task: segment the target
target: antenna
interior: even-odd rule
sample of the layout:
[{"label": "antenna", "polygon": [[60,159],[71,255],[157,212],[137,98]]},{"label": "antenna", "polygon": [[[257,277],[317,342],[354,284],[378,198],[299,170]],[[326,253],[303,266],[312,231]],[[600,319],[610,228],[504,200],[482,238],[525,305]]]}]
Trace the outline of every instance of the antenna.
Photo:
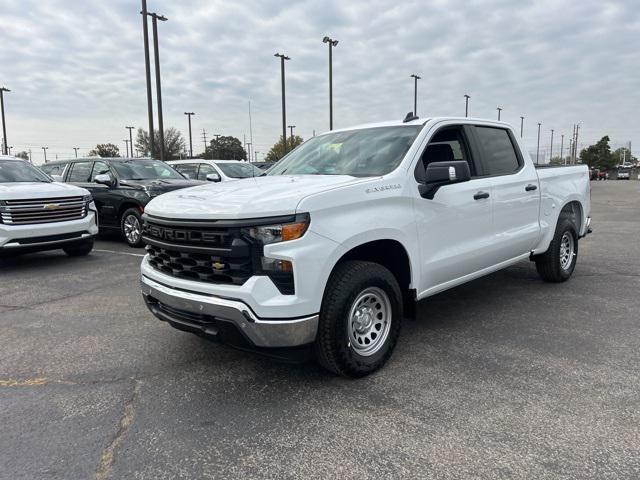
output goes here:
[{"label": "antenna", "polygon": [[412,112],[408,112],[403,121],[403,123],[405,123],[418,119],[419,117]]}]

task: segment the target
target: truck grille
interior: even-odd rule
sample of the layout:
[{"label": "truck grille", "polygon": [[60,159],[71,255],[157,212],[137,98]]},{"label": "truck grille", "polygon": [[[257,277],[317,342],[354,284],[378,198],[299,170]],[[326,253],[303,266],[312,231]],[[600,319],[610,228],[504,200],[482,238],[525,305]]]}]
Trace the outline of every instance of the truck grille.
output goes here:
[{"label": "truck grille", "polygon": [[13,225],[37,224],[68,221],[84,218],[86,214],[86,204],[82,196],[75,197],[62,197],[38,199],[10,200],[6,200],[0,204],[0,215],[1,223]]},{"label": "truck grille", "polygon": [[255,246],[242,236],[240,228],[180,227],[169,227],[144,219],[143,239],[147,245],[146,250],[149,255],[148,260],[151,266],[161,272],[175,277],[206,282],[242,285],[255,273],[254,254]]}]

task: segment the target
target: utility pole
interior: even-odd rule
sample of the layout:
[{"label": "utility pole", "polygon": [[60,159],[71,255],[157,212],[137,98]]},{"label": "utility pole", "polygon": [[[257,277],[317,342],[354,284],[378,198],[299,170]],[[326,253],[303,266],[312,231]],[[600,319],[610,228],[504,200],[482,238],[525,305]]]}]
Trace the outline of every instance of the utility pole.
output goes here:
[{"label": "utility pole", "polygon": [[[249,107],[249,118],[250,136],[250,141],[253,145],[252,127],[252,123],[251,106],[251,101],[250,99],[248,103]],[[251,158],[250,156],[249,158]]]},{"label": "utility pole", "polygon": [[537,166],[539,163],[539,159],[540,141],[540,133],[541,123],[538,123],[538,127],[537,144],[536,163]]},{"label": "utility pole", "polygon": [[576,129],[574,147],[575,152],[574,159],[574,164],[577,163],[578,149],[578,143],[579,133],[580,123],[579,121],[576,125]]},{"label": "utility pole", "polygon": [[156,90],[158,114],[159,140],[160,144],[159,146],[160,160],[165,161],[165,144],[164,139],[163,116],[162,106],[161,83],[160,69],[159,50],[157,23],[158,20],[163,21],[167,21],[167,18],[161,15],[157,15],[156,13],[147,14],[152,17],[152,23],[154,47],[155,70],[156,78]]},{"label": "utility pole", "polygon": [[297,127],[294,125],[289,125],[288,127],[290,130],[290,137],[293,145],[293,129]]},{"label": "utility pole", "polygon": [[286,135],[286,112],[285,89],[285,61],[290,60],[290,57],[279,53],[277,53],[273,56],[279,57],[281,61],[281,78],[282,100],[282,123],[283,145],[283,153],[285,156],[287,152]]},{"label": "utility pole", "polygon": [[520,129],[520,133],[522,139],[523,136],[523,126],[524,118],[525,118],[524,116],[520,116],[521,122]]},{"label": "utility pole", "polygon": [[329,130],[333,130],[333,105],[332,72],[332,48],[337,46],[339,42],[327,36],[323,37],[323,43],[327,43],[329,48],[329,124]]},{"label": "utility pole", "polygon": [[77,147],[73,147],[73,148],[75,152],[75,158],[78,158],[78,152],[79,148]]},{"label": "utility pole", "polygon": [[129,158],[129,140],[125,139],[124,139],[126,151],[126,158]]},{"label": "utility pole", "polygon": [[40,148],[44,149],[43,150],[44,154],[44,162],[47,163],[47,161],[46,150],[50,147],[44,146]]},{"label": "utility pole", "polygon": [[417,115],[417,86],[418,80],[422,78],[421,77],[415,74],[413,74],[409,76],[413,78],[414,78],[414,108],[413,113],[416,117]]},{"label": "utility pole", "polygon": [[468,117],[468,109],[470,96],[467,94],[464,95],[465,101],[465,117]]},{"label": "utility pole", "polygon": [[206,132],[204,128],[203,127],[202,134],[203,141],[205,148],[205,157],[206,155],[206,149],[207,145],[206,136]]},{"label": "utility pole", "polygon": [[553,148],[553,143],[554,129],[551,129],[551,141],[550,150],[549,163],[550,163],[553,157],[552,158]]},{"label": "utility pole", "polygon": [[258,153],[260,152],[254,151],[254,162],[257,162],[258,160]]},{"label": "utility pole", "polygon": [[149,46],[147,12],[147,7],[146,0],[142,0],[142,6],[143,29],[144,51],[145,63],[146,85],[149,131],[149,141],[150,157],[153,158],[154,144],[154,136],[153,113],[151,82]]},{"label": "utility pole", "polygon": [[567,159],[563,158],[563,148],[564,138],[564,134],[562,134],[561,137],[561,148],[560,152],[561,163],[565,163],[563,164],[566,165],[566,160]]},{"label": "utility pole", "polygon": [[184,112],[184,114],[188,116],[188,121],[189,141],[189,147],[190,145],[189,154],[189,158],[193,158],[192,136],[191,117],[191,116],[196,114],[193,112]]},{"label": "utility pole", "polygon": [[133,147],[132,134],[132,130],[135,128],[131,126],[126,126],[125,128],[129,130],[129,136],[130,154],[133,159]]},{"label": "utility pole", "polygon": [[499,122],[501,119],[501,111],[504,110],[500,107],[497,107],[498,116],[497,118]]},{"label": "utility pole", "polygon": [[251,156],[251,148],[252,144],[253,143],[249,142],[247,144],[247,157],[250,162]]},{"label": "utility pole", "polygon": [[0,87],[0,107],[2,123],[3,140],[4,139],[3,143],[4,151],[1,153],[7,154],[7,149],[8,141],[6,133],[6,124],[4,108],[4,92],[10,92],[10,90],[3,86],[4,87]]}]

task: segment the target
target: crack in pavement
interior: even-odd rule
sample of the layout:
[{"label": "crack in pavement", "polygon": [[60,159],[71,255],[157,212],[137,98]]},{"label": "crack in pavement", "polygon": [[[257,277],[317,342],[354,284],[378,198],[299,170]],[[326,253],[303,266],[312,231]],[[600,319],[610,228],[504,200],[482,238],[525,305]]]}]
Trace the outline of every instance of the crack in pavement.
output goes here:
[{"label": "crack in pavement", "polygon": [[131,393],[124,406],[122,415],[119,422],[117,431],[108,446],[103,450],[94,475],[94,480],[105,480],[110,477],[115,460],[115,456],[125,437],[134,419],[135,405],[140,395],[141,386],[143,382],[141,380],[132,378],[133,387]]}]

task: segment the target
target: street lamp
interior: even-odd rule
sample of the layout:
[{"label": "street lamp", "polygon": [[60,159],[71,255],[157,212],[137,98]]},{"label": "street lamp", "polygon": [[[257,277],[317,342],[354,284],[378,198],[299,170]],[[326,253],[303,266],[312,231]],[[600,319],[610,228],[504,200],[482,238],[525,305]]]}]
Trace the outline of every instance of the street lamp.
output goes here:
[{"label": "street lamp", "polygon": [[44,154],[44,162],[47,163],[47,161],[46,150],[50,147],[44,146],[40,148],[44,149],[43,150]]},{"label": "street lamp", "polygon": [[282,100],[282,123],[283,143],[284,149],[282,154],[287,154],[286,135],[286,112],[285,89],[285,61],[290,60],[290,57],[280,53],[276,53],[274,56],[280,58],[281,62],[281,78]]},{"label": "street lamp", "polygon": [[338,40],[334,40],[327,36],[323,37],[323,43],[327,43],[329,47],[329,115],[330,125],[329,130],[333,130],[333,107],[332,78],[332,48],[338,45]]},{"label": "street lamp", "polygon": [[541,123],[538,123],[537,145],[536,160],[536,166],[539,162],[539,158],[540,140],[540,133]]},{"label": "street lamp", "polygon": [[75,153],[75,158],[78,158],[78,153],[79,147],[71,147],[74,149]]},{"label": "street lamp", "polygon": [[288,127],[290,130],[290,137],[292,140],[292,144],[293,142],[293,129],[296,128],[296,125],[289,125]]},{"label": "street lamp", "polygon": [[551,139],[550,152],[549,161],[550,163],[553,157],[552,155],[553,151],[553,143],[554,129],[551,129]]},{"label": "street lamp", "polygon": [[525,118],[524,116],[520,116],[521,122],[520,131],[521,139],[523,136],[523,123]]},{"label": "street lamp", "polygon": [[142,4],[143,33],[145,66],[147,102],[148,112],[149,134],[149,146],[151,159],[153,158],[154,142],[153,110],[152,101],[152,93],[150,67],[148,29],[146,0],[141,0]]},{"label": "street lamp", "polygon": [[11,155],[11,149],[15,147],[11,146],[8,146],[7,149],[8,147],[8,154]]},{"label": "street lamp", "polygon": [[189,152],[189,158],[193,158],[192,138],[191,117],[191,116],[196,114],[193,112],[184,112],[184,114],[188,116],[188,120],[189,138],[189,143],[190,147]]},{"label": "street lamp", "polygon": [[164,140],[163,117],[162,106],[161,83],[160,71],[159,48],[157,22],[159,20],[164,22],[168,20],[166,17],[153,13],[146,14],[152,17],[152,24],[154,47],[155,73],[156,75],[156,91],[158,115],[159,137],[160,147],[159,145],[160,158],[161,162],[165,160],[165,144]]},{"label": "street lamp", "polygon": [[422,78],[421,77],[415,74],[410,75],[410,77],[414,78],[414,108],[413,112],[414,116],[417,116],[417,86],[418,80]]},{"label": "street lamp", "polygon": [[129,140],[125,139],[124,139],[126,152],[126,158],[130,157],[129,156]]},{"label": "street lamp", "polygon": [[470,96],[467,94],[464,95],[465,101],[465,117],[468,117],[468,109]]},{"label": "street lamp", "polygon": [[500,107],[497,107],[498,117],[498,121],[502,120],[501,119],[501,111],[504,110]]},{"label": "street lamp", "polygon": [[130,154],[132,158],[134,157],[133,152],[132,129],[133,131],[134,127],[130,126],[126,126],[125,128],[129,130],[129,140],[130,150]]},{"label": "street lamp", "polygon": [[3,86],[4,87],[0,87],[0,109],[1,113],[4,143],[4,152],[1,153],[7,154],[7,149],[8,141],[6,133],[6,125],[4,107],[4,101],[3,96],[4,92],[10,92],[10,90]]},{"label": "street lamp", "polygon": [[561,151],[560,158],[562,164],[563,162],[566,166],[566,161],[567,160],[563,159],[563,150],[564,138],[564,134],[562,134],[561,137]]}]

